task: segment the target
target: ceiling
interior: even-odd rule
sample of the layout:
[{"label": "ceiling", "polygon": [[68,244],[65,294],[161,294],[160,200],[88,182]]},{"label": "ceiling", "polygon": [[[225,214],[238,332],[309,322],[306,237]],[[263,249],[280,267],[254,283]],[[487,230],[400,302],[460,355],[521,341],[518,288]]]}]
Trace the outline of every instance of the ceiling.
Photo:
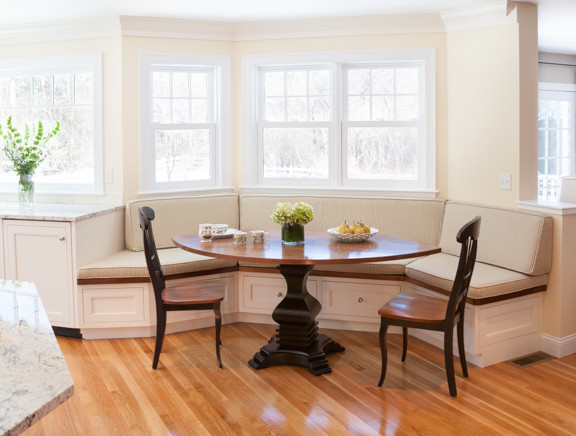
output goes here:
[{"label": "ceiling", "polygon": [[[99,0],[95,1],[77,0],[0,0],[2,6],[0,16],[0,26],[8,26],[37,23],[107,17],[119,15],[235,22],[327,17],[422,13],[430,13],[494,3],[495,0],[315,0],[289,0],[284,2],[268,0],[213,0],[209,1],[187,0]],[[570,54],[576,54],[576,0],[518,0],[539,4],[539,43],[541,51]]]}]

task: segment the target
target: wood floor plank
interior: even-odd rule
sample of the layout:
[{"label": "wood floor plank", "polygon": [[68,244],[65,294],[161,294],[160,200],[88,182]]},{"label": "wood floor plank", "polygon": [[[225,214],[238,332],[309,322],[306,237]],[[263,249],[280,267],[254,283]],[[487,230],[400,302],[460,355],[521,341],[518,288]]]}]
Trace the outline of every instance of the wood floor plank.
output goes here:
[{"label": "wood floor plank", "polygon": [[461,378],[459,362],[455,361],[458,398],[450,398],[444,370],[442,351],[411,336],[406,364],[400,363],[401,336],[388,334],[389,354],[388,372],[383,388],[376,387],[380,374],[381,360],[377,333],[330,330],[325,332],[346,347],[345,351],[328,355],[333,373],[315,376],[298,366],[281,366],[255,370],[246,363],[274,332],[274,326],[243,323],[222,326],[222,359],[225,369],[219,370],[215,356],[213,328],[167,335],[157,371],[151,368],[154,338],[87,340],[59,337],[59,343],[75,384],[75,393],[71,398],[26,431],[24,435],[98,435],[321,435],[572,435],[576,433],[576,354],[523,368],[505,362],[485,368],[469,367],[470,379]]}]

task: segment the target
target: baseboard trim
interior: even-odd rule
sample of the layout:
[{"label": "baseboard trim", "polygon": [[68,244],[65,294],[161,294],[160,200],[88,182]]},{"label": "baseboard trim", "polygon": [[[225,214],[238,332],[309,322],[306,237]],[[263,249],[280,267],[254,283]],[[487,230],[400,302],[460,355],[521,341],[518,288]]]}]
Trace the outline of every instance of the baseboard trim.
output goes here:
[{"label": "baseboard trim", "polygon": [[547,334],[542,333],[541,338],[541,351],[549,354],[559,358],[564,357],[571,354],[576,353],[576,334],[574,334],[560,338],[555,337]]}]

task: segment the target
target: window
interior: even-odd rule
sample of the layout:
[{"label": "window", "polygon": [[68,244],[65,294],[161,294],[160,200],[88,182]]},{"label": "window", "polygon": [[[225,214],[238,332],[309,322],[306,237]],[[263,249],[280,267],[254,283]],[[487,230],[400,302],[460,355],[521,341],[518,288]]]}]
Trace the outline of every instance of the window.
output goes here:
[{"label": "window", "polygon": [[[14,125],[22,132],[27,122],[31,127],[36,126],[38,121],[42,121],[45,130],[53,130],[58,120],[62,126],[59,134],[51,140],[51,145],[55,145],[55,151],[40,165],[35,174],[35,188],[37,192],[63,193],[99,193],[103,192],[102,175],[102,124],[101,120],[102,104],[101,55],[80,55],[72,56],[0,61],[0,122],[4,127],[8,117],[12,116]],[[17,179],[8,159],[2,154],[0,161],[0,189],[5,191],[16,190]]]},{"label": "window", "polygon": [[141,145],[142,150],[141,189],[146,192],[173,191],[221,187],[229,183],[229,117],[225,108],[229,108],[229,58],[215,56],[158,55],[141,55],[141,121]]},{"label": "window", "polygon": [[560,179],[564,176],[575,175],[575,154],[576,104],[576,85],[546,84],[541,83],[539,93],[538,116],[538,196],[539,200],[558,201],[560,194]]},{"label": "window", "polygon": [[378,190],[425,193],[434,191],[434,133],[433,50],[417,50],[263,56],[248,56],[244,57],[245,125],[245,189],[271,189]]}]

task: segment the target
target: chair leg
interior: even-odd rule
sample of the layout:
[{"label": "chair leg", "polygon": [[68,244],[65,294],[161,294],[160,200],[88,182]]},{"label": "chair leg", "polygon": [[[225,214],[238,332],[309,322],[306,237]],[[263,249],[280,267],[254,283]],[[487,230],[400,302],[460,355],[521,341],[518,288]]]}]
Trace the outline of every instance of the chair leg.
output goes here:
[{"label": "chair leg", "polygon": [[454,369],[453,354],[453,328],[449,327],[444,333],[444,343],[445,365],[447,379],[449,387],[450,396],[456,398],[457,394]]},{"label": "chair leg", "polygon": [[381,320],[381,325],[379,335],[380,346],[382,359],[382,363],[381,376],[377,386],[381,387],[384,381],[386,373],[387,367],[387,350],[386,335],[388,327],[388,324],[386,323],[384,317]]},{"label": "chair leg", "polygon": [[457,325],[457,336],[459,353],[460,361],[462,369],[463,377],[468,378],[468,375],[466,358],[464,342],[464,323],[462,317]]},{"label": "chair leg", "polygon": [[405,363],[407,351],[408,335],[408,331],[407,327],[402,327],[403,335],[403,349],[401,361],[403,363]]},{"label": "chair leg", "polygon": [[221,361],[220,350],[220,346],[222,345],[220,337],[221,327],[221,323],[220,302],[214,304],[215,324],[216,335],[215,340],[216,348],[216,352],[218,363],[219,368],[223,370],[223,366]]},{"label": "chair leg", "polygon": [[163,344],[164,334],[165,336],[166,322],[166,312],[163,308],[157,311],[157,320],[156,339],[154,355],[153,360],[153,366],[152,364],[153,369],[157,369],[159,358]]}]

